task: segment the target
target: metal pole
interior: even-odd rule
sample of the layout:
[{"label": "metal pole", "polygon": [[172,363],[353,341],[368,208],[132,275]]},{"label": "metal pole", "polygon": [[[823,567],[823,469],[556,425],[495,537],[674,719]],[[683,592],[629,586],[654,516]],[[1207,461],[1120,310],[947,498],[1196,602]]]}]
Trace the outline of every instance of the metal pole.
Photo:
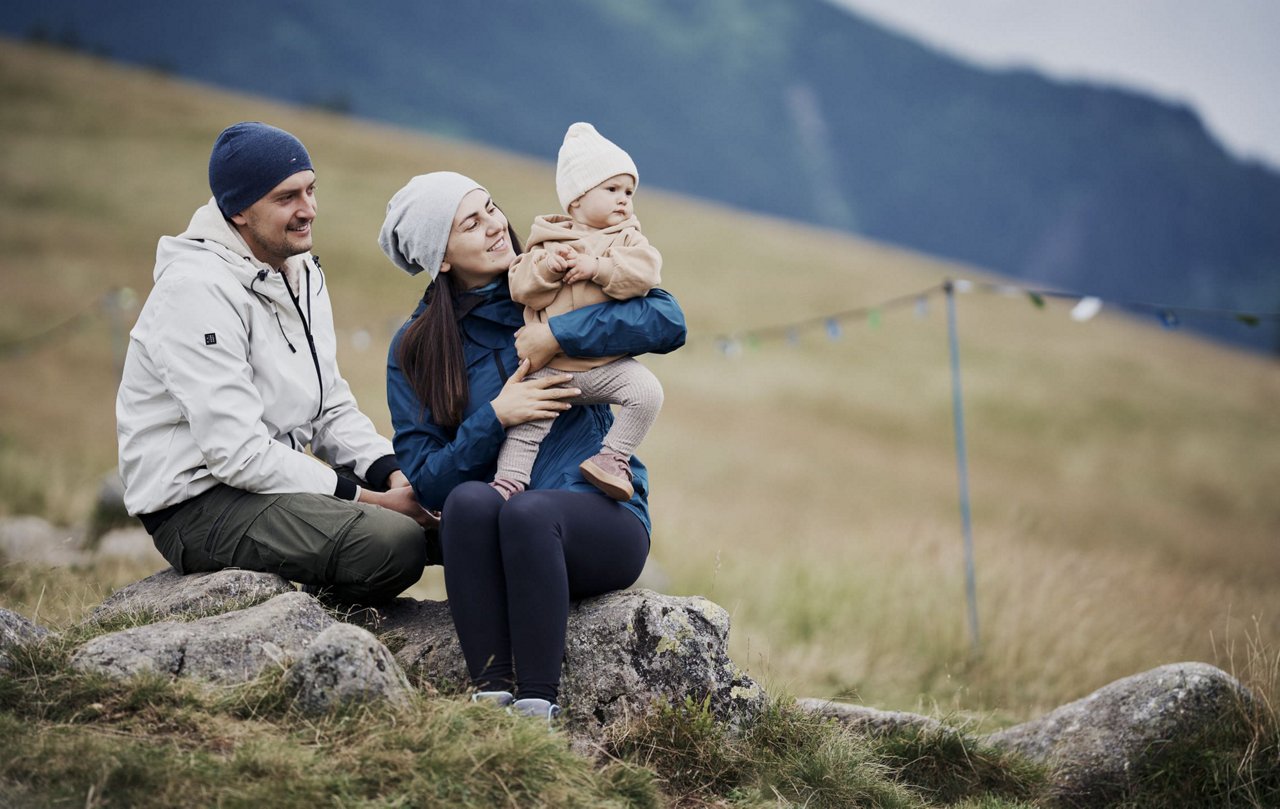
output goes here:
[{"label": "metal pole", "polygon": [[980,648],[980,640],[976,596],[976,583],[967,464],[967,458],[960,370],[954,283],[948,279],[944,284],[947,302],[948,326],[952,383],[954,425],[959,483],[959,493],[964,541],[968,614],[973,650],[976,654]]}]

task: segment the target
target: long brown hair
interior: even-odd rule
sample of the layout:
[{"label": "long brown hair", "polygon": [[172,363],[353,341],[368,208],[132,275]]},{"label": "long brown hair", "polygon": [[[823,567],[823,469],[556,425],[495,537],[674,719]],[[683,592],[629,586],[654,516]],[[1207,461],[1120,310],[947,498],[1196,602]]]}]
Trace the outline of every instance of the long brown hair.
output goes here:
[{"label": "long brown hair", "polygon": [[[397,361],[410,387],[423,407],[429,410],[435,422],[442,427],[455,428],[460,424],[469,401],[469,387],[460,329],[455,313],[456,296],[449,273],[439,273],[425,293],[426,310],[406,328],[397,350]],[[508,235],[517,256],[523,249],[512,227],[508,222]]]}]

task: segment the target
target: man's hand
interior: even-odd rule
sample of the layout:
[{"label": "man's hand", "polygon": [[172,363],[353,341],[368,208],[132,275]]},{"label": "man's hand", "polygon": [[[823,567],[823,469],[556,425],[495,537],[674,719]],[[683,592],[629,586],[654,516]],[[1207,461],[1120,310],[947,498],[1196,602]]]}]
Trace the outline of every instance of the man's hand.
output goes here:
[{"label": "man's hand", "polygon": [[410,517],[425,528],[439,527],[439,515],[425,509],[418,503],[414,491],[403,474],[398,471],[388,477],[388,484],[393,483],[396,479],[403,480],[405,485],[394,486],[386,492],[375,492],[364,488],[360,489],[359,501],[389,509]]}]

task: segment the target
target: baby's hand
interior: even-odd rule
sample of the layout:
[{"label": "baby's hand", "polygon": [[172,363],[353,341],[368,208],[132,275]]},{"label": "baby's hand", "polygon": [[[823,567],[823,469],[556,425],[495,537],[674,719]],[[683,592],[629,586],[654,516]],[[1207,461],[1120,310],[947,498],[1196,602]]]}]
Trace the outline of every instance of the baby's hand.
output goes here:
[{"label": "baby's hand", "polygon": [[555,244],[543,250],[538,260],[546,271],[556,274],[563,274],[574,266],[575,251],[571,247],[561,244]]},{"label": "baby's hand", "polygon": [[562,281],[566,284],[570,284],[594,279],[598,271],[599,261],[597,257],[584,254],[579,254],[570,264],[570,268]]},{"label": "baby's hand", "polygon": [[566,260],[557,252],[552,250],[548,250],[538,257],[536,261],[545,271],[556,274],[563,274],[570,266]]}]

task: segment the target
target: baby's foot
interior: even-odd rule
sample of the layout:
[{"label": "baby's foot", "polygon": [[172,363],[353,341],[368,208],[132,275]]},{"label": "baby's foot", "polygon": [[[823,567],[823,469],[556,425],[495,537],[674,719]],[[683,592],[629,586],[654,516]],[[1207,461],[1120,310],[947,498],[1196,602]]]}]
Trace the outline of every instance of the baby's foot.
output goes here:
[{"label": "baby's foot", "polygon": [[628,459],[615,452],[603,451],[580,464],[580,470],[585,479],[613,499],[620,501],[628,501],[633,495],[632,474]]}]

